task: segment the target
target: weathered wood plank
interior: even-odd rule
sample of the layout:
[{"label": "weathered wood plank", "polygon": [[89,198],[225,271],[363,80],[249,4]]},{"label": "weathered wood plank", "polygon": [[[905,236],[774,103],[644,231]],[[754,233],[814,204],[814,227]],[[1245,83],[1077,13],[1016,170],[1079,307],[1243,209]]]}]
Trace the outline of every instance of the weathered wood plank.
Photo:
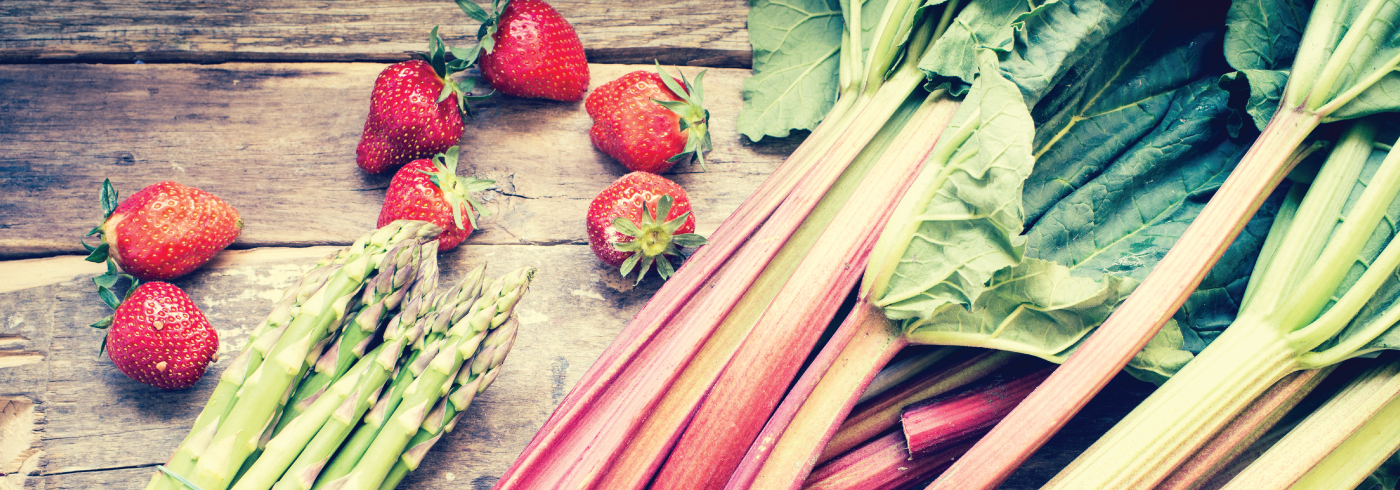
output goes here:
[{"label": "weathered wood plank", "polygon": [[[0,63],[47,61],[86,62],[161,62],[206,63],[236,61],[397,61],[404,53],[424,50],[429,28],[441,24],[443,37],[452,45],[474,43],[477,23],[466,17],[452,1],[369,0],[351,3],[272,0],[198,2],[153,0],[81,2],[54,2],[50,0],[8,0],[0,5]],[[555,0],[550,3],[576,27],[589,60],[596,63],[650,63],[654,58],[668,64],[726,67],[748,67],[752,59],[746,28],[748,3],[742,0],[709,1],[634,0],[622,3],[603,0]]]},{"label": "weathered wood plank", "polygon": [[[344,244],[374,224],[390,175],[366,175],[354,163],[356,146],[368,108],[368,94],[382,63],[241,64],[212,66],[190,65],[0,65],[0,194],[0,260],[83,252],[77,240],[101,219],[95,195],[103,177],[110,177],[123,196],[160,180],[173,180],[212,192],[239,208],[246,225],[234,248]],[[590,198],[626,170],[591,146],[586,132],[591,123],[581,104],[498,96],[480,103],[462,141],[463,157],[459,172],[497,181],[497,189],[482,196],[492,213],[472,241],[484,244],[540,244],[587,243],[582,222]],[[704,173],[695,165],[677,167],[670,176],[690,192],[703,233],[717,226],[793,148],[793,141],[750,144],[734,131],[745,69],[711,69],[705,80],[715,146]],[[634,65],[591,65],[595,87],[634,69],[653,69]]]}]

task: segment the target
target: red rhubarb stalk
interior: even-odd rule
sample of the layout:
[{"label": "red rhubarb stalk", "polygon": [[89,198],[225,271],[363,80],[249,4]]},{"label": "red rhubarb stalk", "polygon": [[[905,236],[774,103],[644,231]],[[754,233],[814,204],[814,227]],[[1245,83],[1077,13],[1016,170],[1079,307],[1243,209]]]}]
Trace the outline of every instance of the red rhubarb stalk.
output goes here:
[{"label": "red rhubarb stalk", "polygon": [[979,353],[954,365],[930,371],[924,376],[884,395],[858,406],[843,422],[818,459],[820,464],[852,448],[873,435],[897,426],[906,407],[938,396],[977,381],[1019,360],[1025,361],[1026,357],[1006,351],[968,349]]},{"label": "red rhubarb stalk", "polygon": [[1007,414],[1037,386],[1047,378],[1054,369],[1047,367],[1025,374],[1009,376],[998,376],[954,393],[931,399],[906,408],[903,414],[901,423],[911,454],[917,455],[938,451],[942,448],[972,439],[988,430]]},{"label": "red rhubarb stalk", "polygon": [[[862,183],[820,239],[821,247],[807,256],[775,298],[713,387],[658,474],[655,484],[658,488],[721,489],[779,402],[842,301],[863,274],[871,248],[903,192],[912,182],[934,144],[925,136],[925,144],[911,144],[896,149]],[[915,119],[906,124],[901,134],[939,135],[959,106],[940,91],[928,96]],[[922,73],[909,64],[882,89],[895,89],[908,94],[898,85],[908,79],[922,80]]]},{"label": "red rhubarb stalk", "polygon": [[806,490],[904,490],[914,487],[944,470],[971,447],[971,442],[965,442],[932,454],[910,458],[903,435],[896,430],[863,445],[847,454],[816,469],[802,488]]}]

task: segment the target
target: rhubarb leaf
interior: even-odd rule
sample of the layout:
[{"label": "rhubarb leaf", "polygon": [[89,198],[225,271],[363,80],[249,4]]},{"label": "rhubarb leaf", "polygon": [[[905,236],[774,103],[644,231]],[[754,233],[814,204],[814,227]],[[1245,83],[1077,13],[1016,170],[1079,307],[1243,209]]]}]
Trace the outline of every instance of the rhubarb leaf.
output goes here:
[{"label": "rhubarb leaf", "polygon": [[873,303],[883,307],[887,316],[896,319],[928,317],[947,304],[969,305],[981,292],[995,271],[1020,263],[1026,239],[1020,235],[1023,226],[1020,199],[1022,184],[1035,162],[1030,152],[1034,125],[1017,87],[995,71],[997,61],[994,52],[984,49],[980,57],[982,70],[919,175],[894,212],[872,254],[866,284],[871,288]]},{"label": "rhubarb leaf", "polygon": [[[1027,221],[1033,223],[1053,204],[1097,175],[1109,164],[1161,123],[1173,107],[1202,96],[1206,88],[1202,82],[1183,87],[1218,68],[1219,58],[1212,40],[1219,38],[1215,30],[1187,34],[1167,33],[1152,35],[1158,27],[1147,22],[1157,18],[1145,16],[1138,24],[1115,35],[1101,47],[1104,53],[1092,55],[1080,66],[1076,66],[1053,91],[1043,98],[1032,112],[1037,122],[1035,146],[1036,166],[1026,185],[1024,196]],[[1178,132],[1187,145],[1174,145],[1178,149],[1191,146],[1199,139],[1216,137],[1204,131],[1214,131],[1209,118],[1194,118],[1197,124],[1181,125]]]},{"label": "rhubarb leaf", "polygon": [[[1221,82],[1236,96],[1232,106],[1251,120],[1257,129],[1262,130],[1278,108],[1291,66],[1312,8],[1312,2],[1305,0],[1236,0],[1231,3],[1226,22],[1227,32],[1223,42],[1226,61],[1238,72],[1225,75]],[[1229,128],[1232,134],[1238,134],[1242,121],[1232,120]]]},{"label": "rhubarb leaf", "polygon": [[997,47],[1010,42],[1012,34],[1012,22],[1028,10],[1026,2],[1018,0],[974,0],[963,8],[955,17],[947,29],[921,57],[918,66],[931,81],[927,84],[932,88],[945,83],[949,84],[950,93],[957,96],[965,93],[977,74],[979,53],[984,49]]},{"label": "rhubarb leaf", "polygon": [[1027,103],[1032,106],[1053,87],[1066,70],[1111,35],[1136,20],[1152,2],[1145,0],[1059,0],[1045,2],[1018,17],[1013,25],[1015,29],[1010,43],[1002,45],[1000,70],[1020,88]]},{"label": "rhubarb leaf", "polygon": [[814,128],[834,103],[838,88],[837,70],[844,24],[839,2],[835,0],[792,0],[780,2],[764,0],[754,0],[749,14],[748,33],[754,50],[753,75],[745,80],[742,87],[744,103],[738,119],[738,131],[755,142],[766,136],[787,137],[793,129],[804,130]]}]

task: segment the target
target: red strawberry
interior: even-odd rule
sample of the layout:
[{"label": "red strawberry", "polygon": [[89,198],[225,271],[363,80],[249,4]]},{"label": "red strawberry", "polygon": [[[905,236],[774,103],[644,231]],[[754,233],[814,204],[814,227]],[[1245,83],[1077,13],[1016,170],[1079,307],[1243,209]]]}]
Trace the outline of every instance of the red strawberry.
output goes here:
[{"label": "red strawberry", "polygon": [[454,145],[432,159],[421,159],[411,162],[398,171],[391,181],[378,220],[378,226],[382,227],[398,219],[418,220],[431,222],[445,229],[438,237],[440,251],[450,250],[464,240],[476,227],[476,216],[484,211],[479,203],[472,199],[471,194],[490,188],[494,181],[458,177],[456,173],[458,150]]},{"label": "red strawberry", "polygon": [[675,162],[692,157],[698,159],[703,169],[703,154],[711,148],[708,126],[708,111],[702,107],[704,71],[698,75],[693,85],[683,78],[679,81],[665,74],[658,65],[657,72],[636,71],[600,86],[586,99],[585,108],[595,123],[589,131],[594,147],[618,160],[628,169],[659,174],[670,169]]},{"label": "red strawberry", "polygon": [[622,275],[627,276],[634,269],[639,269],[638,283],[653,265],[664,280],[675,272],[668,256],[680,257],[679,247],[697,247],[706,244],[705,238],[695,233],[695,221],[687,195],[679,185],[661,176],[644,172],[632,172],[620,178],[594,198],[589,207],[586,223],[591,248],[597,257],[608,265],[621,268]]},{"label": "red strawberry", "polygon": [[111,259],[125,272],[143,280],[167,280],[185,275],[199,267],[234,241],[244,225],[236,209],[210,193],[169,181],[151,185],[137,192],[117,205],[117,192],[109,181],[104,181],[101,196],[105,221],[86,236],[101,236],[102,244],[96,248],[83,243],[90,253],[86,260],[100,263]]},{"label": "red strawberry", "polygon": [[416,159],[430,157],[458,143],[463,133],[468,97],[464,94],[473,88],[472,78],[463,79],[460,83],[451,78],[453,74],[466,69],[476,58],[475,50],[451,50],[458,58],[449,63],[445,60],[448,49],[433,28],[430,37],[429,53],[420,53],[423,58],[396,63],[383,70],[377,78],[372,92],[370,110],[357,150],[357,164],[366,172],[379,173]]},{"label": "red strawberry", "polygon": [[570,101],[582,100],[589,84],[589,71],[581,43],[570,23],[548,4],[540,0],[507,0],[502,8],[493,1],[494,17],[471,1],[459,0],[458,4],[467,15],[483,23],[479,35],[482,50],[480,65],[482,74],[496,90],[511,96]]},{"label": "red strawberry", "polygon": [[174,285],[163,282],[147,282],[139,285],[120,305],[111,319],[105,344],[106,351],[118,369],[134,380],[164,389],[181,389],[191,387],[202,377],[208,364],[214,359],[218,346],[218,335],[204,315],[185,293]]}]

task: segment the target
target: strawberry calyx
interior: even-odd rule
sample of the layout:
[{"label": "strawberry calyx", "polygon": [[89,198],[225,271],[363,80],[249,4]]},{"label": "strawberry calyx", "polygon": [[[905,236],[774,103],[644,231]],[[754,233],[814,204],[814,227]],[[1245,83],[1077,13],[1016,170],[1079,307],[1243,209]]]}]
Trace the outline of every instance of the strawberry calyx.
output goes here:
[{"label": "strawberry calyx", "polygon": [[[448,46],[438,35],[438,27],[434,26],[430,32],[428,52],[416,54],[425,60],[432,68],[437,76],[443,81],[443,88],[438,97],[437,102],[441,102],[450,97],[457,97],[458,107],[464,123],[471,114],[468,101],[486,99],[489,95],[480,96],[469,95],[475,89],[476,79],[469,77],[455,79],[453,75],[467,70],[476,63],[481,49],[479,44],[466,48],[456,48]],[[452,54],[453,59],[448,60],[448,53]]]},{"label": "strawberry calyx", "polygon": [[703,77],[707,71],[703,70],[696,76],[693,85],[682,72],[680,84],[667,73],[657,62],[657,71],[666,87],[683,100],[679,101],[665,101],[652,98],[652,101],[663,106],[680,116],[679,126],[681,130],[687,132],[686,143],[682,151],[667,160],[673,163],[692,158],[699,162],[702,170],[706,170],[704,160],[704,153],[713,149],[708,127],[709,111],[703,107]]},{"label": "strawberry calyx", "polygon": [[431,182],[441,190],[444,200],[452,211],[454,222],[459,229],[466,229],[463,223],[470,223],[472,229],[477,229],[476,215],[489,215],[489,211],[472,197],[472,193],[488,190],[494,185],[494,181],[468,177],[461,177],[456,174],[459,151],[459,146],[452,146],[443,153],[436,155],[433,160],[435,170],[431,172],[420,172],[427,176]]},{"label": "strawberry calyx", "polygon": [[476,47],[477,51],[484,50],[488,53],[493,53],[495,44],[494,37],[499,28],[499,20],[510,0],[492,0],[492,10],[489,12],[470,0],[455,0],[457,4],[466,15],[481,23],[477,35],[479,43]]},{"label": "strawberry calyx", "polygon": [[[116,252],[106,240],[106,230],[116,224],[110,220],[119,202],[119,194],[108,178],[104,180],[99,196],[103,214],[103,222],[89,232],[83,238],[97,236],[102,242],[96,246],[89,245],[86,241],[80,240],[80,244],[90,253],[84,260],[95,263],[105,263],[108,269],[105,273],[92,279],[98,290],[99,299],[115,310],[128,295],[139,285],[140,281],[132,275],[123,273],[117,265],[113,256]],[[105,329],[111,325],[113,318],[110,316],[89,326],[96,328]],[[119,297],[114,290],[123,281],[129,282],[126,295]]]},{"label": "strawberry calyx", "polygon": [[662,221],[662,217],[668,216],[675,200],[669,195],[662,195],[657,204],[655,214],[650,213],[645,202],[642,203],[641,223],[637,223],[622,217],[615,218],[611,223],[619,233],[634,238],[629,241],[611,243],[614,248],[623,252],[633,252],[620,266],[621,274],[625,277],[634,269],[640,267],[637,283],[641,281],[654,263],[663,280],[668,279],[675,271],[667,256],[682,257],[678,247],[695,248],[707,243],[706,238],[696,233],[677,234],[676,231],[683,225],[690,214],[688,211],[669,221]]}]

